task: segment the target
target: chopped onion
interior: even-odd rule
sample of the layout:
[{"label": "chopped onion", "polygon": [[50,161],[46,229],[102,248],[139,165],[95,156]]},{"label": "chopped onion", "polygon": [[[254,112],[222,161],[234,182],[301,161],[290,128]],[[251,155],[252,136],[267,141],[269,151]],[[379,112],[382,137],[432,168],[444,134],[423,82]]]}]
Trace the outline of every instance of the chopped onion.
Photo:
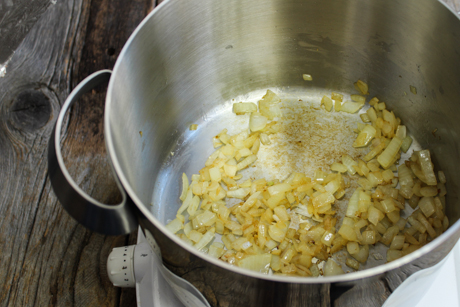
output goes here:
[{"label": "chopped onion", "polygon": [[324,276],[331,276],[344,274],[344,272],[339,264],[338,264],[331,258],[329,258],[324,266],[323,270],[324,272]]},{"label": "chopped onion", "polygon": [[333,102],[332,99],[326,96],[323,96],[321,102],[325,107],[326,111],[330,112],[331,111],[333,106]]},{"label": "chopped onion", "polygon": [[331,98],[337,102],[337,101],[342,102],[343,100],[343,95],[338,93],[332,92],[331,94]]},{"label": "chopped onion", "polygon": [[353,175],[354,173],[355,175],[356,171],[353,167],[353,165],[358,165],[358,163],[352,159],[349,155],[345,154],[343,155],[342,156],[342,162],[347,168],[349,173]]},{"label": "chopped onion", "polygon": [[227,197],[243,199],[250,193],[251,189],[249,188],[239,188],[239,189],[231,191],[227,191]]},{"label": "chopped onion", "polygon": [[177,218],[173,220],[166,225],[166,228],[173,233],[177,233],[179,230],[183,229],[184,225],[182,220],[181,222],[181,220]]},{"label": "chopped onion", "polygon": [[247,269],[265,274],[268,274],[270,266],[272,259],[272,255],[270,254],[262,254],[260,255],[251,255],[244,258],[238,261],[237,264],[240,267]]},{"label": "chopped onion", "polygon": [[260,138],[260,142],[264,145],[270,145],[271,143],[268,135],[264,133],[261,133]]},{"label": "chopped onion", "polygon": [[410,136],[406,136],[403,140],[402,144],[401,145],[401,150],[405,153],[407,152],[411,145],[413,140]]},{"label": "chopped onion", "polygon": [[341,109],[340,111],[348,113],[355,113],[359,110],[364,106],[364,104],[359,102],[358,102],[347,101],[342,104]]},{"label": "chopped onion", "polygon": [[374,138],[376,134],[376,130],[373,126],[369,125],[366,125],[364,129],[360,132],[357,138],[353,144],[353,147],[363,147],[368,145],[370,141]]},{"label": "chopped onion", "polygon": [[363,95],[368,95],[368,85],[364,82],[362,80],[358,80],[358,81],[354,83],[356,89]]},{"label": "chopped onion", "polygon": [[426,183],[429,185],[436,185],[437,183],[436,177],[433,170],[433,165],[431,161],[431,158],[429,150],[422,150],[418,152],[417,152],[419,164],[422,171],[426,179]]},{"label": "chopped onion", "polygon": [[281,100],[276,94],[269,90],[267,90],[267,92],[265,96],[264,95],[261,101],[260,99],[258,103],[259,105],[259,112],[266,117],[271,120],[276,117],[280,117],[282,114],[281,110],[279,106],[279,103]]},{"label": "chopped onion", "polygon": [[346,212],[346,216],[350,217],[354,217],[357,215],[359,198],[360,192],[363,191],[359,188],[357,188],[352,195],[348,203],[348,204]]},{"label": "chopped onion", "polygon": [[257,112],[257,106],[255,103],[249,102],[242,102],[238,103],[234,103],[233,106],[233,113],[236,113],[237,115],[241,115],[246,113]]},{"label": "chopped onion", "polygon": [[251,131],[259,131],[264,129],[267,124],[268,120],[267,117],[264,116],[257,112],[253,112],[250,117],[249,126]]},{"label": "chopped onion", "polygon": [[378,156],[377,161],[381,164],[383,168],[387,168],[393,163],[394,159],[398,153],[402,143],[402,140],[397,137],[394,137],[390,142],[384,151]]},{"label": "chopped onion", "polygon": [[189,186],[189,181],[185,173],[183,173],[182,176],[182,191],[180,196],[180,200],[184,201],[187,195],[187,193]]}]

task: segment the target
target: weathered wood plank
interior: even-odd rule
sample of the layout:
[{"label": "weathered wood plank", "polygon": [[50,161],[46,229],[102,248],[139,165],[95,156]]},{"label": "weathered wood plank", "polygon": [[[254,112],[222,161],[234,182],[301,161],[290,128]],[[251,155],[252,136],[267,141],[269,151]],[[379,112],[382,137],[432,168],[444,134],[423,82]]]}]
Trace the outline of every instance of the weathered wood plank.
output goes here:
[{"label": "weathered wood plank", "polygon": [[[62,1],[50,6],[30,31],[15,53],[9,64],[6,76],[0,79],[0,147],[0,179],[2,183],[0,199],[0,290],[0,306],[7,306],[131,306],[135,298],[133,290],[123,291],[112,286],[107,278],[105,265],[108,254],[113,247],[128,244],[129,240],[135,240],[135,236],[108,237],[90,232],[70,218],[57,201],[47,178],[47,144],[55,120],[62,104],[72,88],[92,71],[112,67],[124,43],[137,25],[154,5],[149,0],[126,1],[106,1],[73,0]],[[84,97],[69,115],[63,149],[69,171],[83,188],[95,198],[104,202],[112,203],[117,201],[118,194],[108,166],[103,139],[102,121],[105,88],[99,88]]]},{"label": "weathered wood plank", "polygon": [[27,34],[51,3],[51,0],[0,0],[0,64],[5,62],[19,45]]},{"label": "weathered wood plank", "polygon": [[[82,79],[96,70],[112,67],[124,43],[136,26],[154,5],[150,0],[117,1],[97,0],[48,1],[38,0],[29,3],[29,10],[15,10],[13,19],[11,3],[21,9],[25,1],[0,0],[0,43],[7,33],[17,38],[17,45],[22,41],[9,64],[6,76],[0,80],[0,202],[0,306],[133,306],[135,298],[134,291],[117,289],[109,283],[105,270],[105,262],[112,247],[135,243],[135,235],[129,236],[108,237],[90,232],[70,218],[56,200],[47,177],[47,142],[60,107],[72,88]],[[114,203],[119,199],[114,182],[110,179],[103,139],[102,119],[105,88],[98,88],[86,96],[73,109],[68,119],[67,128],[63,144],[68,168],[79,184],[95,198],[105,202]],[[457,12],[460,7],[460,0],[444,0]],[[0,45],[1,50],[11,51],[13,45]]]}]

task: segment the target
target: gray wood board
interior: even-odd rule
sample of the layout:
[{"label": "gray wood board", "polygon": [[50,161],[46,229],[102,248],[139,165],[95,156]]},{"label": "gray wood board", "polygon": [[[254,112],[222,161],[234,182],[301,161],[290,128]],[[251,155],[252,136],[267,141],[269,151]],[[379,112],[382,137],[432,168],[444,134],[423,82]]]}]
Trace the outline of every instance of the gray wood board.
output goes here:
[{"label": "gray wood board", "polygon": [[[108,279],[106,271],[107,256],[113,247],[135,243],[136,236],[104,236],[89,231],[75,222],[62,208],[53,193],[47,175],[47,146],[50,135],[61,106],[72,89],[85,77],[96,70],[112,68],[122,47],[133,30],[154,6],[149,0],[118,1],[96,0],[76,0],[72,1],[61,1],[51,5],[35,23],[15,52],[7,68],[6,76],[0,79],[0,147],[1,190],[0,201],[0,306],[132,306],[135,302],[135,290],[122,290],[113,286]],[[118,202],[119,195],[108,165],[103,139],[103,111],[105,88],[101,87],[84,96],[72,110],[66,120],[64,138],[62,144],[67,167],[81,187],[96,199],[108,203]]]}]

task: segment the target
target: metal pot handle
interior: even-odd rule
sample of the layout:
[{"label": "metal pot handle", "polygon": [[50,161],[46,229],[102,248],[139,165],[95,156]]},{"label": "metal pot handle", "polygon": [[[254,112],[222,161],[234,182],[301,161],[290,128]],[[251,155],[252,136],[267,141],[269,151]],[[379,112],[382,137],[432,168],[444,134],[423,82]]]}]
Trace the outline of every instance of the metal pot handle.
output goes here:
[{"label": "metal pot handle", "polygon": [[102,70],[92,74],[83,80],[71,93],[66,100],[60,112],[54,128],[49,142],[48,155],[48,173],[54,192],[66,211],[75,219],[84,226],[93,231],[108,235],[119,235],[129,233],[137,229],[138,223],[135,214],[135,206],[123,188],[114,171],[113,174],[122,195],[122,202],[116,205],[109,205],[103,204],[94,199],[84,192],[75,182],[71,177],[64,163],[60,147],[61,133],[62,126],[65,114],[70,107],[85,93],[91,90],[95,87],[103,83],[107,83],[111,75],[111,70]]}]

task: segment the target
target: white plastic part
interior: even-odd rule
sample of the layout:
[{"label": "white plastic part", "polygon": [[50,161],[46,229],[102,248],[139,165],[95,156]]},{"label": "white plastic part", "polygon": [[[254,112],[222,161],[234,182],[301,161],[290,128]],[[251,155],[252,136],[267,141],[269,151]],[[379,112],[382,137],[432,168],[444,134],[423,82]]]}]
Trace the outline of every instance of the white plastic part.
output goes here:
[{"label": "white plastic part", "polygon": [[110,254],[108,258],[107,265],[107,272],[110,280],[115,286],[120,287],[136,287],[136,282],[134,274],[134,253],[136,245],[129,246],[114,248]]},{"label": "white plastic part", "polygon": [[[144,269],[142,280],[138,280],[138,260],[139,260],[137,247],[134,259],[135,266],[137,307],[161,307],[165,306],[172,307],[211,307],[202,294],[192,284],[169,271],[161,262],[161,253],[155,240],[150,232],[144,228],[145,234],[139,227],[138,236],[138,242],[139,251],[143,250],[144,252],[146,247],[150,247],[151,256],[149,259],[149,266]],[[142,255],[140,251],[139,254]]]},{"label": "white plastic part", "polygon": [[386,301],[383,307],[398,307],[402,306],[407,307],[411,306],[418,307],[441,306],[460,307],[460,242],[457,242],[451,253],[438,264],[430,268],[422,270],[412,275],[394,291]]}]

